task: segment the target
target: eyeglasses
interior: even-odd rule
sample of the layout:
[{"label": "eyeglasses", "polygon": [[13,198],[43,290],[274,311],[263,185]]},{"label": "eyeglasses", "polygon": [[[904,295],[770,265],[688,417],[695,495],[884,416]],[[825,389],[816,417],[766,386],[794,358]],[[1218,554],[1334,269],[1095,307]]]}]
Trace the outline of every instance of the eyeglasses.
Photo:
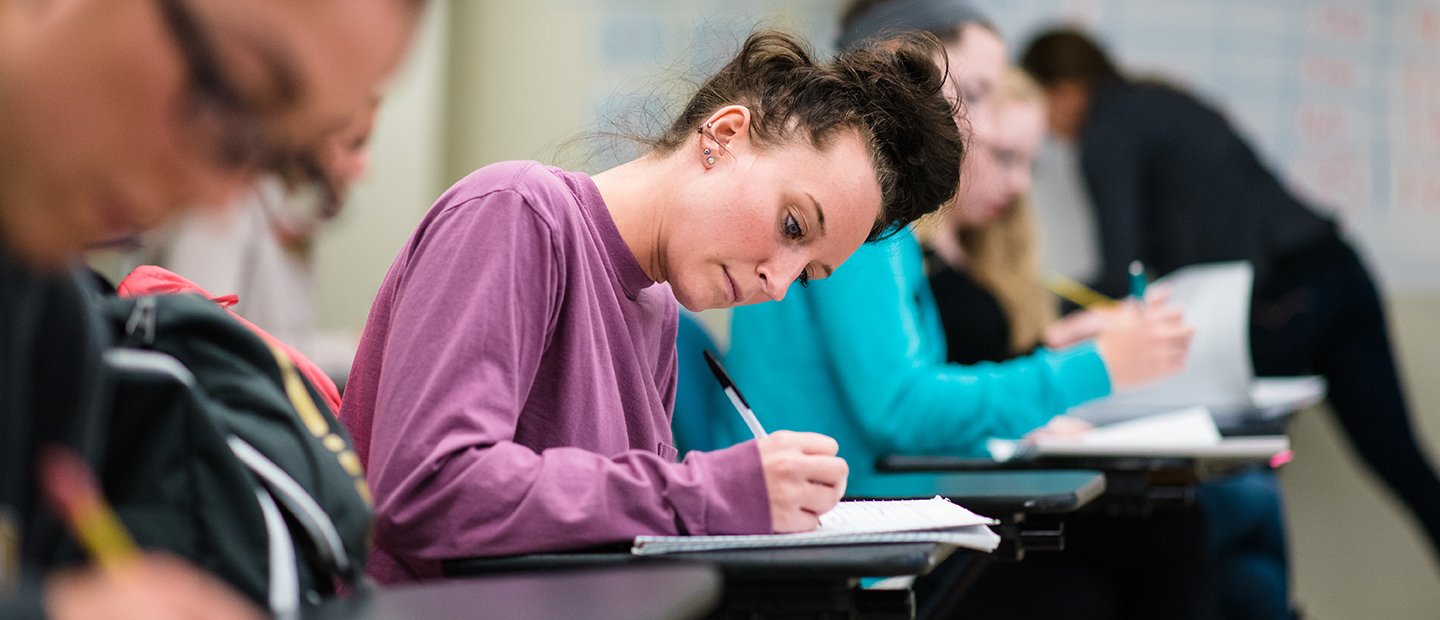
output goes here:
[{"label": "eyeglasses", "polygon": [[[186,65],[187,83],[183,112],[187,133],[192,133],[210,154],[215,164],[224,170],[250,172],[273,171],[289,175],[311,168],[305,162],[315,156],[287,146],[279,146],[271,141],[275,128],[265,109],[246,98],[225,77],[219,55],[205,29],[183,0],[156,0],[165,24],[180,51]],[[294,89],[289,83],[282,83],[280,102],[287,103],[294,98]]]},{"label": "eyeglasses", "polygon": [[982,142],[994,164],[999,168],[1007,170],[1027,169],[1034,166],[1034,156],[1014,149],[999,147],[987,142]]}]

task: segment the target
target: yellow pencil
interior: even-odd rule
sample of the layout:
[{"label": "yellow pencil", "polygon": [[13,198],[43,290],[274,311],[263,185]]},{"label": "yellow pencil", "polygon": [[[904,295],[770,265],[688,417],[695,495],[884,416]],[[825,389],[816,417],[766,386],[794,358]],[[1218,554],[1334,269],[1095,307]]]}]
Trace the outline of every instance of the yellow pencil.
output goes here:
[{"label": "yellow pencil", "polygon": [[141,554],[136,544],[100,491],[89,466],[80,456],[66,448],[51,446],[44,451],[41,458],[39,474],[45,493],[67,524],[78,541],[84,546],[103,569],[113,571],[122,571],[140,558]]},{"label": "yellow pencil", "polygon": [[1072,279],[1060,274],[1052,272],[1046,276],[1044,285],[1049,291],[1058,296],[1084,308],[1102,307],[1116,303],[1114,300]]}]

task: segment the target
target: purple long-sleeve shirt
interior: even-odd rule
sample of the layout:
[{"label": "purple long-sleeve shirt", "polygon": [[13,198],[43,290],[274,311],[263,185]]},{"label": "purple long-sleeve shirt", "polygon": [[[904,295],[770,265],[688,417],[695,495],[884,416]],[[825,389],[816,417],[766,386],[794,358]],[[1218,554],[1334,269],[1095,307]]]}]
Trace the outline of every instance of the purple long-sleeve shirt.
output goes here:
[{"label": "purple long-sleeve shirt", "polygon": [[669,287],[650,281],[622,238],[594,183],[586,176],[526,162],[506,162],[477,170],[447,191],[428,212],[386,276],[370,313],[344,398],[341,416],[352,432],[376,500],[376,539],[369,572],[384,583],[439,576],[440,559],[573,549],[623,541],[640,534],[720,534],[769,533],[771,524],[763,472],[754,441],[715,452],[688,454],[683,464],[675,461],[670,422],[676,379],[675,346],[678,307]]}]

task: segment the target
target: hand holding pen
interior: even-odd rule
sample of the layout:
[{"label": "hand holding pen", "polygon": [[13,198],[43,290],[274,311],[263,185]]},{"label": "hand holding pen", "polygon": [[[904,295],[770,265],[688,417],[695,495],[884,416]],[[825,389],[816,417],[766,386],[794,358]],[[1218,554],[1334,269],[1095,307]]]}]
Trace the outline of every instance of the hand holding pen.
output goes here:
[{"label": "hand holding pen", "polygon": [[1143,264],[1137,260],[1130,263],[1127,270],[1129,290],[1125,303],[1118,303],[1060,274],[1050,274],[1045,281],[1046,287],[1059,296],[1085,308],[1046,326],[1041,339],[1047,347],[1058,348],[1073,346],[1085,340],[1094,339],[1114,389],[1119,390],[1141,385],[1176,374],[1184,368],[1194,329],[1185,322],[1182,309],[1168,301],[1168,291],[1161,287],[1149,287]]},{"label": "hand holding pen", "polygon": [[707,351],[703,353],[708,365],[732,404],[755,436],[768,494],[772,528],[777,533],[810,531],[819,526],[819,516],[834,507],[844,495],[849,466],[837,455],[839,447],[835,439],[817,433],[782,431],[767,434],[752,409],[714,355]]},{"label": "hand holding pen", "polygon": [[1174,375],[1184,369],[1195,328],[1186,322],[1182,308],[1170,302],[1166,290],[1153,290],[1143,294],[1147,298],[1143,302],[1134,300],[1104,311],[1104,325],[1095,338],[1095,343],[1105,364],[1114,389],[1119,390],[1135,387]]}]

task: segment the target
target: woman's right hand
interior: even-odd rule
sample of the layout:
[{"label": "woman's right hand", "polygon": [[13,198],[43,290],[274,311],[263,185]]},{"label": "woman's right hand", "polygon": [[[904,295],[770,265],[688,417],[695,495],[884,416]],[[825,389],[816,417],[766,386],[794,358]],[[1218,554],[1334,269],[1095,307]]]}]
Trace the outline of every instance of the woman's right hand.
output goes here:
[{"label": "woman's right hand", "polygon": [[819,525],[819,515],[833,508],[843,496],[848,475],[848,464],[838,456],[838,443],[832,438],[820,434],[804,432],[777,431],[757,441],[768,493],[773,530],[778,533],[812,531]]},{"label": "woman's right hand", "polygon": [[1165,301],[1158,303],[1148,301],[1144,307],[1132,302],[1128,302],[1108,312],[1106,326],[1096,338],[1097,347],[1109,373],[1112,385],[1117,390],[1135,387],[1176,374],[1183,369],[1195,328],[1185,322],[1181,308]]},{"label": "woman's right hand", "polygon": [[1041,338],[1042,345],[1052,349],[1066,348],[1082,341],[1094,338],[1103,331],[1109,319],[1110,309],[1085,309],[1074,312],[1051,323],[1044,328]]}]

